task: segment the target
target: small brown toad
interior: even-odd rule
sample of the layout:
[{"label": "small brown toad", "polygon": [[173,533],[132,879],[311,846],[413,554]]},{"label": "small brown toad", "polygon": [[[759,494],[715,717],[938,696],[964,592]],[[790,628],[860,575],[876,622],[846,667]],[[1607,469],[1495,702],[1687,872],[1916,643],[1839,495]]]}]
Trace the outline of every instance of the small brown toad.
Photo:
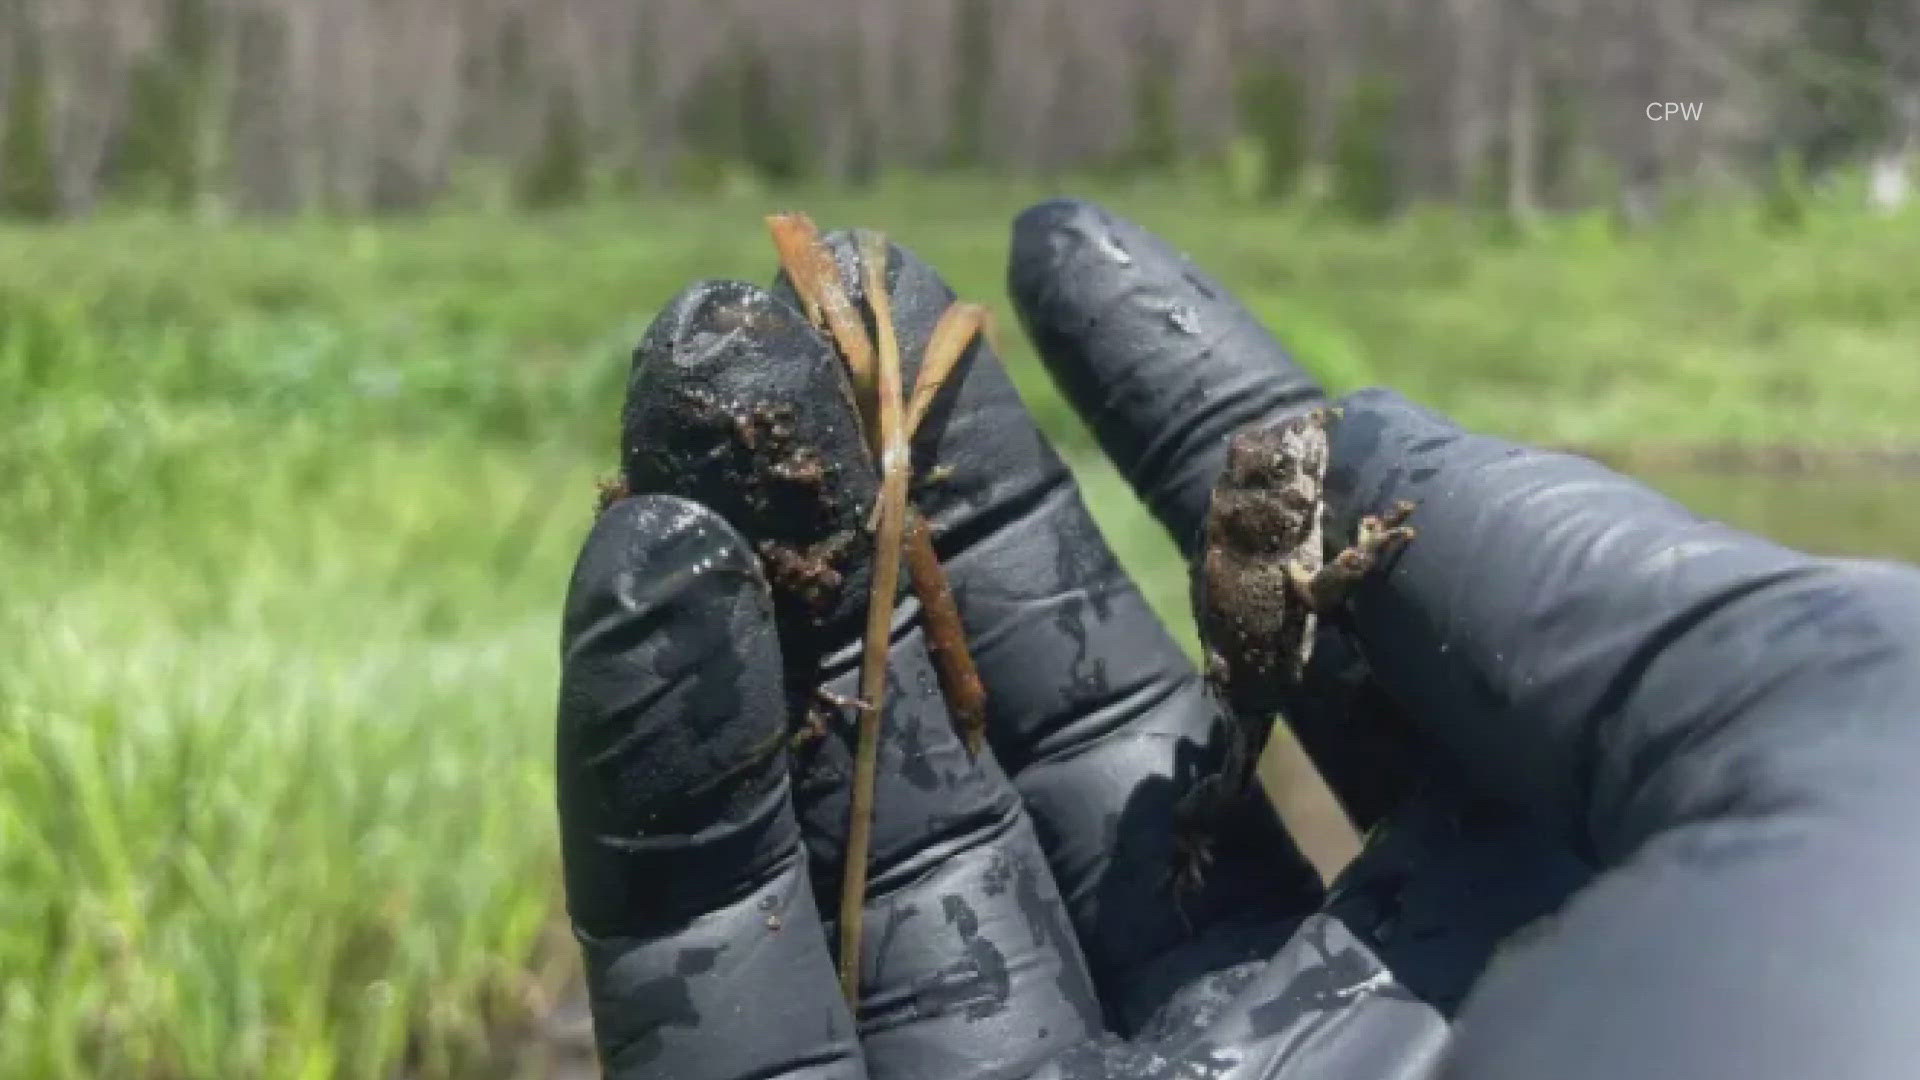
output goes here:
[{"label": "small brown toad", "polygon": [[1355,543],[1326,558],[1323,488],[1329,453],[1329,408],[1317,408],[1244,428],[1231,437],[1225,469],[1213,492],[1204,525],[1202,553],[1193,570],[1193,601],[1205,658],[1207,687],[1229,716],[1228,748],[1220,773],[1202,779],[1176,806],[1177,853],[1173,881],[1181,892],[1197,888],[1211,859],[1210,838],[1225,811],[1258,788],[1254,770],[1284,697],[1303,678],[1320,618],[1342,604],[1354,585],[1415,534],[1405,523],[1415,507],[1403,501],[1385,515],[1362,518]]}]

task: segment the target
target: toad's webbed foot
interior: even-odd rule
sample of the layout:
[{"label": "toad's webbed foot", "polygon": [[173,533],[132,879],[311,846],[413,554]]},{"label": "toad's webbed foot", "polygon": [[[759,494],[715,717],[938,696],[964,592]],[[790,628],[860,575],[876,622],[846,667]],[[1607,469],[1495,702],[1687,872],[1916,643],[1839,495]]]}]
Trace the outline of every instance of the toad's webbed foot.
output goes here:
[{"label": "toad's webbed foot", "polygon": [[1204,888],[1207,873],[1213,861],[1213,838],[1230,800],[1226,794],[1226,777],[1217,774],[1202,779],[1175,804],[1173,816],[1173,840],[1172,861],[1167,873],[1166,884],[1178,905]]},{"label": "toad's webbed foot", "polygon": [[1205,887],[1206,875],[1213,861],[1213,838],[1204,830],[1182,830],[1175,833],[1174,841],[1173,864],[1168,873],[1167,885],[1175,900],[1176,906],[1184,908],[1184,899],[1198,894]]},{"label": "toad's webbed foot", "polygon": [[1239,752],[1233,752],[1227,765],[1221,772],[1203,778],[1175,804],[1173,815],[1173,840],[1172,863],[1167,875],[1167,884],[1178,902],[1204,889],[1207,873],[1215,860],[1213,851],[1215,838],[1252,790],[1258,790],[1248,769],[1241,767]]},{"label": "toad's webbed foot", "polygon": [[1213,862],[1212,849],[1213,840],[1241,807],[1245,799],[1260,793],[1254,767],[1271,721],[1250,715],[1228,716],[1224,730],[1224,754],[1217,772],[1200,777],[1173,807],[1173,864],[1167,876],[1177,898],[1198,891],[1204,884],[1206,872]]},{"label": "toad's webbed foot", "polygon": [[1407,544],[1416,534],[1413,528],[1405,524],[1415,509],[1413,502],[1401,501],[1381,516],[1367,515],[1360,520],[1355,543],[1341,551],[1316,572],[1310,573],[1295,564],[1289,564],[1289,573],[1298,592],[1315,612],[1326,612],[1343,602],[1354,587],[1382,561]]}]

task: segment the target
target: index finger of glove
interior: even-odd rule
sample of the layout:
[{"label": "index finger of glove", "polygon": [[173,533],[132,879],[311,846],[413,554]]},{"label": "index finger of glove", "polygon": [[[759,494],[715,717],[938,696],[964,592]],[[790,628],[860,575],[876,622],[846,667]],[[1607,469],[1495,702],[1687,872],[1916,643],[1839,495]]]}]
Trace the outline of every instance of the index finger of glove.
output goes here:
[{"label": "index finger of glove", "polygon": [[[1131,222],[1089,202],[1061,199],[1040,204],[1021,214],[1014,226],[1008,281],[1013,302],[1057,386],[1093,430],[1107,454],[1190,559],[1195,558],[1212,487],[1223,470],[1228,439],[1239,428],[1323,402],[1323,390],[1239,300],[1167,243]],[[1323,627],[1305,681],[1284,710],[1290,727],[1351,818],[1365,829],[1402,796],[1417,765],[1384,723],[1354,723],[1355,713],[1373,715],[1372,688],[1351,663],[1351,649]]]},{"label": "index finger of glove", "polygon": [[1325,397],[1319,385],[1233,295],[1158,237],[1090,202],[1062,199],[1033,206],[1015,221],[1009,275],[1011,300],[1054,380],[1135,490],[1189,557],[1193,554],[1213,483],[1223,468],[1228,436],[1246,424],[1317,403]]}]

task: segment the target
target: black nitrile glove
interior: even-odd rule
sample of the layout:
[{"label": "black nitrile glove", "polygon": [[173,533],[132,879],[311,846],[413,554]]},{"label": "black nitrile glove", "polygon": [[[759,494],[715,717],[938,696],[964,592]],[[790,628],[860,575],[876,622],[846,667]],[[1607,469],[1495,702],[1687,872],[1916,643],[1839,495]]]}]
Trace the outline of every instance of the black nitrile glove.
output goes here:
[{"label": "black nitrile glove", "polygon": [[[1066,473],[983,346],[914,454],[953,473],[921,488],[989,696],[991,753],[971,763],[950,730],[910,600],[896,623],[857,1025],[841,1001],[830,957],[851,725],[786,754],[787,729],[816,684],[852,693],[859,621],[834,610],[811,622],[774,604],[753,546],[791,526],[774,504],[706,485],[718,464],[662,450],[689,403],[780,399],[835,359],[786,302],[751,286],[704,285],[671,304],[636,352],[624,458],[637,494],[609,508],[588,538],[568,597],[558,774],[569,908],[583,944],[602,1058],[616,1077],[1712,1077],[1899,1076],[1920,1054],[1920,934],[1920,576],[1906,569],[1815,561],[1709,524],[1593,464],[1472,436],[1383,392],[1349,397],[1335,429],[1329,500],[1337,536],[1400,497],[1418,501],[1419,539],[1355,596],[1350,629],[1385,692],[1354,689],[1344,639],[1330,634],[1291,718],[1355,813],[1378,823],[1359,862],[1328,897],[1263,805],[1228,830],[1203,892],[1177,907],[1166,887],[1174,800],[1216,764],[1223,725],[1188,664],[1105,549]],[[1049,203],[1015,225],[1014,301],[1057,380],[1170,531],[1189,543],[1231,430],[1318,401],[1320,392],[1223,290],[1153,239],[1085,204]],[[896,251],[890,271],[904,355],[915,359],[949,294],[923,263]],[[1447,1017],[1499,938],[1577,887],[1565,908],[1503,949],[1450,1029]],[[849,464],[828,480],[857,503],[873,482]],[[1395,710],[1368,709],[1342,735],[1341,712],[1362,698]],[[818,445],[845,444],[828,420],[808,414]]]}]

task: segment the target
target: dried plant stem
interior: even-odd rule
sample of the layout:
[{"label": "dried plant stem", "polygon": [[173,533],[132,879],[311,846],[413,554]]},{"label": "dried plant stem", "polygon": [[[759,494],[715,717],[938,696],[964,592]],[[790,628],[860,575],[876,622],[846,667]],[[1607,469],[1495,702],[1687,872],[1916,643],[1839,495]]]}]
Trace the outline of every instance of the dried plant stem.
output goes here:
[{"label": "dried plant stem", "polygon": [[861,709],[853,770],[849,828],[841,897],[839,973],[845,997],[858,1007],[863,922],[878,749],[895,597],[898,588],[909,471],[903,419],[899,353],[883,276],[887,250],[883,236],[866,233],[860,246],[867,300],[874,313],[878,346],[874,374],[878,421],[875,441],[881,466],[880,509],[860,681]]},{"label": "dried plant stem", "polygon": [[877,445],[877,386],[873,345],[845,290],[833,257],[819,238],[817,227],[806,214],[769,215],[767,221],[779,258],[803,304],[807,318],[817,326],[824,326],[831,334],[848,369],[862,421],[871,445]]},{"label": "dried plant stem", "polygon": [[[977,756],[983,746],[986,724],[984,687],[970,652],[952,589],[934,548],[931,529],[923,515],[913,513],[906,529],[906,554],[915,591],[922,607],[929,648],[954,725],[970,756]],[[991,327],[989,312],[979,304],[953,303],[943,312],[929,338],[915,382],[905,421],[907,441],[911,441],[941,390],[976,337]]]},{"label": "dried plant stem", "polygon": [[907,410],[906,425],[907,438],[911,440],[930,409],[934,400],[975,338],[991,326],[990,314],[983,305],[957,301],[943,312],[928,341]]},{"label": "dried plant stem", "polygon": [[970,755],[977,755],[985,737],[985,691],[968,648],[952,590],[936,554],[928,522],[909,508],[910,440],[976,335],[991,330],[987,310],[975,304],[953,304],[942,316],[931,337],[913,389],[911,407],[903,401],[900,353],[884,276],[889,248],[881,233],[862,233],[859,248],[863,292],[874,319],[876,340],[870,340],[847,295],[834,262],[809,217],[791,213],[767,218],[781,262],[811,322],[827,330],[845,361],[868,445],[880,470],[881,483],[870,525],[875,534],[873,576],[863,643],[857,730],[839,920],[839,975],[846,1000],[857,1009],[878,748],[895,600],[903,554],[922,609],[929,647],[953,721]]},{"label": "dried plant stem", "polygon": [[954,725],[970,756],[977,756],[984,742],[986,722],[984,687],[966,643],[965,632],[950,585],[934,549],[931,529],[925,517],[916,512],[910,512],[905,532],[905,554],[917,598],[921,603],[929,650]]}]

